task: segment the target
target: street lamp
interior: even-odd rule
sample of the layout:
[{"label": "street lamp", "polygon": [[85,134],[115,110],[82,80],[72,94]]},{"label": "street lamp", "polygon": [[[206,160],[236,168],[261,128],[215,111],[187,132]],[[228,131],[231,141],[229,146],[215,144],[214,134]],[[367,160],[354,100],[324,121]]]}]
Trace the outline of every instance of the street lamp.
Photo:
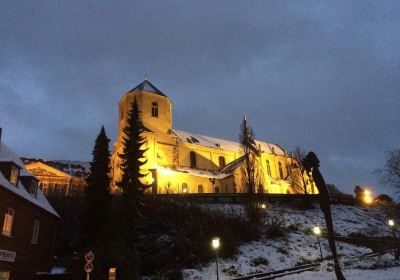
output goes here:
[{"label": "street lamp", "polygon": [[388,225],[393,228],[395,225],[395,223],[393,219],[389,219],[388,221]]},{"label": "street lamp", "polygon": [[216,268],[217,280],[219,280],[219,276],[218,261],[218,250],[220,246],[220,241],[219,237],[216,237],[212,239],[212,247],[215,251],[216,255]]},{"label": "street lamp", "polygon": [[322,262],[323,258],[323,257],[321,245],[319,236],[321,235],[321,231],[320,227],[316,226],[314,227],[313,228],[313,233],[317,236],[318,246],[319,244],[320,256]]},{"label": "street lamp", "polygon": [[261,209],[266,209],[266,204],[264,203],[263,202],[260,206]]}]

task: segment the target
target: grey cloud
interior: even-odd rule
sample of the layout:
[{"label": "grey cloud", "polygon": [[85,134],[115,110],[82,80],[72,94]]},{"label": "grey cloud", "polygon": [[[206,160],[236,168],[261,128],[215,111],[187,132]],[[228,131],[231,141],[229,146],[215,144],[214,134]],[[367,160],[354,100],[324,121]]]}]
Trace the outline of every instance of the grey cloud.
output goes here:
[{"label": "grey cloud", "polygon": [[258,138],[276,142],[289,150],[298,145],[308,150],[315,150],[321,159],[321,164],[327,180],[350,192],[356,183],[378,186],[378,178],[371,172],[384,164],[385,151],[398,147],[400,129],[398,125],[400,102],[399,94],[400,44],[400,4],[396,1],[303,1],[274,2],[264,1],[245,2],[239,1],[147,1],[143,3],[128,1],[108,2],[60,1],[2,1],[0,8],[0,123],[5,129],[4,138],[22,155],[45,156],[49,158],[90,159],[91,146],[100,126],[105,125],[110,137],[116,136],[117,104],[123,93],[141,81],[146,71],[151,80],[171,98],[174,105],[174,124],[178,128],[219,137],[237,140],[240,121],[243,113],[247,114]]}]

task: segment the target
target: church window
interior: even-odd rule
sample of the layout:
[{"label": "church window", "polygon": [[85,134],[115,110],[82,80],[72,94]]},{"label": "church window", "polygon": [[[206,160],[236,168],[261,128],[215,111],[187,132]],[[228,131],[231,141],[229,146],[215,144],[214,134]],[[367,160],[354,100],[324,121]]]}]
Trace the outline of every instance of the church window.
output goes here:
[{"label": "church window", "polygon": [[271,177],[271,169],[269,160],[266,160],[266,167],[268,176]]},{"label": "church window", "polygon": [[6,236],[11,237],[12,233],[13,224],[14,218],[14,210],[11,208],[7,208],[7,210],[5,214],[4,219],[2,231],[2,234]]},{"label": "church window", "polygon": [[152,112],[151,110],[152,114],[152,117],[158,117],[158,103],[156,102],[152,102]]},{"label": "church window", "polygon": [[215,193],[220,193],[220,188],[219,187],[215,187]]},{"label": "church window", "polygon": [[204,192],[203,185],[199,184],[201,185],[198,185],[198,193],[203,193]]},{"label": "church window", "polygon": [[196,159],[196,153],[192,151],[190,153],[190,167],[192,168],[196,168],[197,165],[196,162],[197,164]]},{"label": "church window", "polygon": [[120,113],[120,120],[122,121],[124,117],[124,113],[123,108],[121,108]]},{"label": "church window", "polygon": [[219,159],[219,167],[222,168],[226,165],[225,158],[226,157],[220,156]]},{"label": "church window", "polygon": [[280,178],[283,179],[284,178],[283,174],[283,170],[282,165],[280,162],[278,163],[279,169]]},{"label": "church window", "polygon": [[188,193],[188,187],[186,183],[183,183],[182,186],[182,193],[185,193],[183,194]]}]

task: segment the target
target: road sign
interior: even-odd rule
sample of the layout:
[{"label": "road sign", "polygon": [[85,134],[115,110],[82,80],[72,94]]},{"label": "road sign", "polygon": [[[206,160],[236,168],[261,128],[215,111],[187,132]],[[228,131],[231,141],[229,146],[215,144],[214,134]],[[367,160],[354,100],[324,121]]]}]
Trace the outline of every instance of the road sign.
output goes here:
[{"label": "road sign", "polygon": [[90,251],[86,253],[85,256],[85,261],[88,263],[92,263],[94,259],[94,255],[92,251]]},{"label": "road sign", "polygon": [[93,271],[93,263],[89,262],[85,264],[84,268],[86,273],[89,273]]}]

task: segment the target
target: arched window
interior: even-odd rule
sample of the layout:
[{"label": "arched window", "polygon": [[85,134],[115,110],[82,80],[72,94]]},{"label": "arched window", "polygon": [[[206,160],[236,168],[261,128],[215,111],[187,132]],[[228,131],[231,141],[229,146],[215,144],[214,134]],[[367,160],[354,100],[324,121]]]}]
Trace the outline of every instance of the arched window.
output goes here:
[{"label": "arched window", "polygon": [[220,188],[216,186],[214,192],[216,193],[220,193]]},{"label": "arched window", "polygon": [[224,156],[220,156],[219,159],[219,167],[222,168],[226,165],[225,158]]},{"label": "arched window", "polygon": [[152,102],[152,109],[151,107],[152,111],[151,109],[152,115],[152,117],[158,117],[158,103],[156,102]]},{"label": "arched window", "polygon": [[198,193],[203,193],[204,192],[203,185],[199,184],[201,185],[198,185]]},{"label": "arched window", "polygon": [[196,168],[196,153],[192,151],[190,153],[190,167],[192,168]]},{"label": "arched window", "polygon": [[280,178],[283,179],[284,178],[283,174],[283,170],[282,165],[280,162],[278,163],[279,169]]},{"label": "arched window", "polygon": [[267,174],[270,178],[271,176],[271,169],[269,160],[266,160],[266,164]]},{"label": "arched window", "polygon": [[2,234],[10,237],[12,234],[13,223],[14,217],[14,209],[10,208],[7,208],[7,210],[5,214],[4,219],[2,231]]},{"label": "arched window", "polygon": [[183,183],[182,186],[182,193],[185,193],[183,194],[188,193],[188,187],[186,183]]}]

